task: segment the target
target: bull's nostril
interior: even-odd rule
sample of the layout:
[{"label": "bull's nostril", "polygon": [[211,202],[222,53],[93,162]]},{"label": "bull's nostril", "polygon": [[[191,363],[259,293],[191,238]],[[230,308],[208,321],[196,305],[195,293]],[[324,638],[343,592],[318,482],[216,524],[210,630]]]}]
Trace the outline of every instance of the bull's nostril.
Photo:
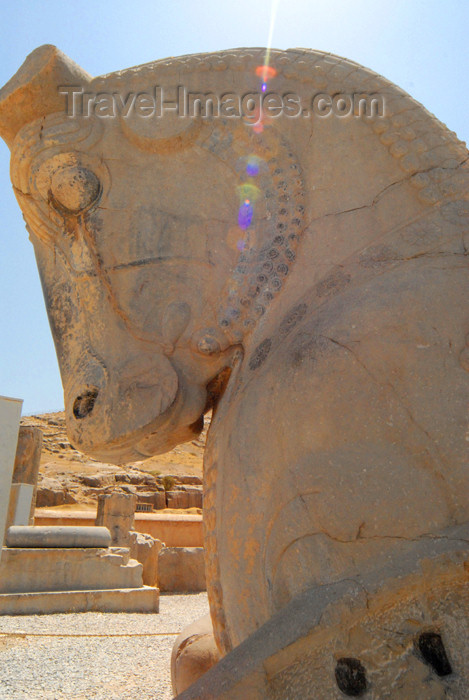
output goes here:
[{"label": "bull's nostril", "polygon": [[73,409],[73,413],[76,419],[81,419],[87,416],[91,413],[93,409],[99,392],[98,389],[92,389],[85,392],[77,397],[74,402]]},{"label": "bull's nostril", "polygon": [[432,667],[438,676],[444,676],[452,674],[452,668],[447,656],[441,635],[435,632],[423,632],[418,639],[417,646],[425,662]]},{"label": "bull's nostril", "polygon": [[366,691],[368,686],[366,676],[366,670],[359,660],[355,658],[344,657],[338,660],[335,670],[335,676],[338,687],[345,695],[357,697],[362,696]]}]

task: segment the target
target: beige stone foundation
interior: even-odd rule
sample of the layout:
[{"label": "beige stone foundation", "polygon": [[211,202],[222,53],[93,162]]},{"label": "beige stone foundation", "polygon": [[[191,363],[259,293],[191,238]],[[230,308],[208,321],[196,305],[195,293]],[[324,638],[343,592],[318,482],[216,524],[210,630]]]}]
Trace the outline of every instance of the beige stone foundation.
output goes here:
[{"label": "beige stone foundation", "polygon": [[[23,614],[89,611],[130,612],[158,612],[160,594],[154,579],[151,586],[143,586],[143,565],[130,557],[129,547],[111,547],[112,537],[107,527],[29,526],[37,478],[42,438],[38,431],[27,429],[18,434],[21,401],[0,398],[0,436],[2,499],[1,535],[5,529],[5,544],[0,551],[0,614]],[[10,484],[12,477],[14,482],[10,492]],[[13,464],[16,446],[16,458]]]}]

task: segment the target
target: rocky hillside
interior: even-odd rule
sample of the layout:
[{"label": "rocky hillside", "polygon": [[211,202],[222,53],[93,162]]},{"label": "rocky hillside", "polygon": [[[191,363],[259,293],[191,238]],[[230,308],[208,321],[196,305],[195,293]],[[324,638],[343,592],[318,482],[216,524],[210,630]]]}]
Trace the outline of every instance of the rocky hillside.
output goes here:
[{"label": "rocky hillside", "polygon": [[204,430],[199,439],[179,446],[166,454],[119,467],[92,459],[72,447],[66,435],[64,412],[59,412],[22,417],[22,425],[39,427],[43,433],[43,446],[38,487],[37,507],[95,507],[98,495],[116,490],[136,494],[140,509],[183,508],[201,508],[202,459],[209,419],[206,419]]}]

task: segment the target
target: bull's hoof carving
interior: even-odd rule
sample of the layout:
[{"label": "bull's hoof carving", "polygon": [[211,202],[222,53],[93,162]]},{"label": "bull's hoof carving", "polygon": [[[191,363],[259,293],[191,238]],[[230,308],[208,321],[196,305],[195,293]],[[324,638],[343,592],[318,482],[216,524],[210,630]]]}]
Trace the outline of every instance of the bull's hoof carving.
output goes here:
[{"label": "bull's hoof carving", "polygon": [[[204,643],[178,648],[173,681],[182,698],[298,700],[363,696],[370,699],[465,698],[469,687],[467,610],[469,335],[467,231],[469,227],[469,154],[464,144],[407,94],[373,72],[345,59],[309,50],[271,51],[268,89],[263,97],[259,75],[266,53],[254,48],[170,59],[94,78],[52,46],[37,48],[0,93],[0,133],[11,149],[11,179],[35,249],[63,381],[69,438],[77,448],[104,461],[124,463],[166,451],[200,432],[204,412],[214,409],[204,462],[204,517],[207,583],[213,629],[204,633]],[[183,114],[161,113],[154,88],[173,95],[184,85]],[[316,96],[334,107],[327,118],[311,109]]]}]

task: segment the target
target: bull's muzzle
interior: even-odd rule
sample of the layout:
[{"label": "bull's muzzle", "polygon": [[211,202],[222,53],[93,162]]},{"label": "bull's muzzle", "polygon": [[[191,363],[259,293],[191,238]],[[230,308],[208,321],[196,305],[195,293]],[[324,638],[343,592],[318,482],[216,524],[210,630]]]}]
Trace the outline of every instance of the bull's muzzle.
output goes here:
[{"label": "bull's muzzle", "polygon": [[111,369],[93,357],[85,357],[71,373],[71,381],[65,392],[67,427],[71,442],[82,451],[107,461],[124,461],[141,458],[134,448],[148,433],[157,429],[159,425],[165,422],[165,416],[177,398],[179,385],[177,373],[163,354],[145,357],[141,355]]}]

